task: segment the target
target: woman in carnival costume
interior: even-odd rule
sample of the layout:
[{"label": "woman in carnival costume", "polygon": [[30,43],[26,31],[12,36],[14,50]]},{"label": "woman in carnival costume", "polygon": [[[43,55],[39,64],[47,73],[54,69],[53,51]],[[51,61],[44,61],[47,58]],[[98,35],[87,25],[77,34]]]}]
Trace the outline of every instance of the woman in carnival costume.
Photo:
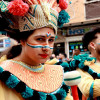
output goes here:
[{"label": "woman in carnival costume", "polygon": [[81,77],[82,75],[81,81],[78,85],[79,88],[83,95],[83,99],[81,100],[100,100],[100,28],[95,28],[95,29],[88,32],[83,36],[83,44],[84,48],[89,50],[90,52],[90,54],[84,54],[76,56],[74,56],[74,60],[71,62],[70,63],[70,67],[72,67],[72,69],[76,69],[81,73]]},{"label": "woman in carnival costume", "polygon": [[[68,83],[65,79],[69,77],[65,75],[64,74],[63,68],[59,65],[53,65],[45,64],[43,65],[51,55],[52,54],[55,37],[57,33],[57,20],[59,26],[62,27],[64,23],[69,22],[69,16],[67,12],[64,10],[66,9],[68,4],[65,0],[60,0],[59,2],[55,0],[23,0],[3,1],[4,0],[0,1],[0,7],[1,19],[2,23],[0,29],[0,31],[6,31],[9,37],[10,37],[18,41],[21,44],[12,47],[12,48],[7,54],[7,59],[6,61],[5,58],[1,58],[5,60],[5,61],[1,61],[0,66],[0,100],[64,100],[62,99],[69,100],[73,100],[72,96],[69,93],[69,89]],[[76,76],[71,74],[69,78]],[[81,75],[77,72],[77,77]],[[76,83],[79,83],[79,79],[78,82]],[[59,17],[58,15],[59,12]]]}]

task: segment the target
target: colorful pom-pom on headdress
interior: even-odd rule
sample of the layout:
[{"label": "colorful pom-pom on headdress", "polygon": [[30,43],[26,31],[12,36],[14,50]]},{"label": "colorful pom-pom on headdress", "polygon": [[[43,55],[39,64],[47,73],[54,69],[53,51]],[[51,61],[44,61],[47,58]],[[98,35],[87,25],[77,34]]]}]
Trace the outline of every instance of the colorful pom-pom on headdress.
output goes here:
[{"label": "colorful pom-pom on headdress", "polygon": [[67,9],[68,5],[67,1],[65,0],[59,0],[59,6],[62,10]]},{"label": "colorful pom-pom on headdress", "polygon": [[12,29],[16,29],[20,31],[20,32],[33,30],[44,27],[49,27],[54,29],[55,31],[56,34],[57,32],[57,28],[58,26],[62,27],[64,23],[68,23],[70,18],[70,17],[66,11],[64,10],[67,9],[68,5],[68,4],[67,0],[12,0],[8,2],[9,1],[2,1],[4,0],[0,1],[0,11],[3,15],[9,24],[8,28],[9,26]]},{"label": "colorful pom-pom on headdress", "polygon": [[10,2],[9,2],[7,7],[10,13],[14,15],[20,16],[24,16],[27,11],[28,13],[29,6],[26,2],[25,4],[22,0],[15,0]]}]

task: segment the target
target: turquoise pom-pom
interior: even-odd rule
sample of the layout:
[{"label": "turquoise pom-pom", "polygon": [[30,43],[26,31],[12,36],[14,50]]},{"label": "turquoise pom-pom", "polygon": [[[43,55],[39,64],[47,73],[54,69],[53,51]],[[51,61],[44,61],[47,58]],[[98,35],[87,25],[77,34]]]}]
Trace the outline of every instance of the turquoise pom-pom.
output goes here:
[{"label": "turquoise pom-pom", "polygon": [[[75,68],[76,66],[75,62],[77,61],[74,60],[69,63],[69,64],[71,68]],[[77,65],[77,67],[78,67],[78,66]]]},{"label": "turquoise pom-pom", "polygon": [[63,89],[61,89],[57,92],[61,95],[62,99],[63,100],[67,95],[67,94],[65,90]]},{"label": "turquoise pom-pom", "polygon": [[0,68],[0,73],[4,72],[3,71],[3,68],[1,66]]},{"label": "turquoise pom-pom", "polygon": [[42,92],[38,92],[40,96],[40,100],[46,100],[46,94]]},{"label": "turquoise pom-pom", "polygon": [[94,57],[89,57],[88,56],[87,61],[92,61],[94,59],[96,63],[96,58]]},{"label": "turquoise pom-pom", "polygon": [[64,62],[60,65],[63,67],[69,67],[69,64],[66,62]]},{"label": "turquoise pom-pom", "polygon": [[98,72],[97,77],[100,78],[100,73],[99,74]]},{"label": "turquoise pom-pom", "polygon": [[26,86],[26,88],[25,92],[22,92],[21,94],[24,99],[25,97],[25,99],[33,96],[33,90],[30,88]]},{"label": "turquoise pom-pom", "polygon": [[52,98],[52,100],[57,100],[56,96],[54,94],[50,94],[50,95]]},{"label": "turquoise pom-pom", "polygon": [[76,60],[80,60],[80,55],[76,56],[76,55],[72,58]]},{"label": "turquoise pom-pom", "polygon": [[62,27],[64,23],[68,23],[70,18],[69,14],[64,10],[63,10],[59,13],[58,20],[58,26],[61,27]]},{"label": "turquoise pom-pom", "polygon": [[84,67],[84,62],[82,60],[81,63],[79,63],[78,67],[81,69],[85,68]]},{"label": "turquoise pom-pom", "polygon": [[92,69],[90,67],[88,70],[88,73],[92,75],[94,73]]},{"label": "turquoise pom-pom", "polygon": [[9,88],[14,88],[19,82],[20,81],[16,76],[12,75],[7,79],[6,84]]}]

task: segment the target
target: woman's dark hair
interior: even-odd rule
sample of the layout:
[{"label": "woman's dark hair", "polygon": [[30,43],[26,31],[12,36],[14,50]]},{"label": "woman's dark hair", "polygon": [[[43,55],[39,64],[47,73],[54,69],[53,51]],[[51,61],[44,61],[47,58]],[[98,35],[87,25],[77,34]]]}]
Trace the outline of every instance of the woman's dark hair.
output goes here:
[{"label": "woman's dark hair", "polygon": [[[21,39],[21,41],[26,41],[28,38],[33,32],[34,31],[30,31],[20,32],[18,30],[16,31],[7,31],[8,36],[18,41],[19,44]],[[19,56],[22,50],[22,46],[18,44],[19,45],[15,45],[8,49],[9,50],[3,51],[5,52],[0,55],[5,54],[7,55],[7,59],[11,59],[18,56],[18,54]]]},{"label": "woman's dark hair", "polygon": [[8,56],[7,57],[7,59],[11,59],[17,56],[21,53],[22,47],[21,45],[17,45],[13,46],[5,50],[5,51],[0,54],[0,58],[1,57],[4,55]]},{"label": "woman's dark hair", "polygon": [[25,41],[27,40],[29,36],[33,33],[33,29],[32,31],[27,31],[21,32],[18,30],[7,30],[7,34],[9,38],[10,37],[16,40],[20,43],[20,40]]},{"label": "woman's dark hair", "polygon": [[[6,31],[9,38],[10,37],[14,39],[14,40],[18,41],[19,44],[21,39],[21,41],[26,41],[28,38],[33,32],[33,30],[31,31],[20,32],[18,29],[13,29],[8,26],[10,26],[8,21],[8,17],[7,19],[6,14],[1,12],[1,9],[0,12],[0,31]],[[17,56],[21,53],[22,48],[21,45],[16,45],[12,47],[5,51],[4,51],[7,56],[8,59],[11,59]],[[10,14],[9,15],[10,17]]]},{"label": "woman's dark hair", "polygon": [[82,37],[83,47],[84,48],[88,49],[88,44],[93,40],[97,38],[96,34],[99,33],[100,33],[100,27],[96,28],[95,29],[88,32],[84,34],[83,39]]}]

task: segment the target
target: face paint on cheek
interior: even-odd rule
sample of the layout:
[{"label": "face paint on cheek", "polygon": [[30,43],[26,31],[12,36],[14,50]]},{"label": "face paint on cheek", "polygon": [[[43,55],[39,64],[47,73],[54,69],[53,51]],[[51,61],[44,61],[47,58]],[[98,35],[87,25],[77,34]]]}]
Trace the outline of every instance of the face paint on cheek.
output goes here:
[{"label": "face paint on cheek", "polygon": [[47,40],[51,35],[49,31],[47,34],[46,32],[46,36]]},{"label": "face paint on cheek", "polygon": [[48,48],[52,49],[54,48],[47,45],[43,45],[33,44],[26,43],[27,45],[28,46],[32,48]]}]

